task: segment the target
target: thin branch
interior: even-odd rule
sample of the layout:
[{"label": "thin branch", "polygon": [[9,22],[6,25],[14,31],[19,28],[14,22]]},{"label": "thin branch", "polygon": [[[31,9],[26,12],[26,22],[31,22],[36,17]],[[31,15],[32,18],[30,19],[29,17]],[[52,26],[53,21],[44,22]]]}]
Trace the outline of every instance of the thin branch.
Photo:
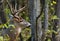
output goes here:
[{"label": "thin branch", "polygon": [[12,13],[14,13],[13,10],[12,6],[9,2],[8,0],[7,1],[7,2],[9,6]]},{"label": "thin branch", "polygon": [[17,11],[17,4],[16,0],[15,1],[15,11]]}]

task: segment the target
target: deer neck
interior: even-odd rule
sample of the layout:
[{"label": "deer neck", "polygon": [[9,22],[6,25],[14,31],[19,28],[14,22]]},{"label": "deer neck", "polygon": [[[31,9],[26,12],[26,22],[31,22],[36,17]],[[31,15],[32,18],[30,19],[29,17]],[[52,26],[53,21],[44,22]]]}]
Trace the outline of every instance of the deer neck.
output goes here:
[{"label": "deer neck", "polygon": [[16,26],[15,31],[17,31],[18,34],[21,33],[22,28],[21,27],[17,27]]}]

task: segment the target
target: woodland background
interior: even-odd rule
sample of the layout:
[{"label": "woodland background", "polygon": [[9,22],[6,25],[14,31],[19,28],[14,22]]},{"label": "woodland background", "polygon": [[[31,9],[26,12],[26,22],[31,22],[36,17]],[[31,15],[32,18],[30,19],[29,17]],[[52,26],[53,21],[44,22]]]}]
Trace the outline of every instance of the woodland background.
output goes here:
[{"label": "woodland background", "polygon": [[[21,12],[20,14],[25,20],[31,23],[31,26],[27,28],[26,28],[24,30],[22,30],[21,35],[23,41],[60,41],[60,0],[18,0],[18,1],[17,0],[9,0],[9,1],[15,1],[16,2],[16,1],[19,2],[20,6],[23,7],[24,5],[26,5],[26,7],[25,10]],[[1,9],[3,8],[3,9],[5,13],[3,14],[0,13],[0,15],[2,18],[0,19],[0,22],[2,22],[2,24],[0,24],[0,29],[2,30],[2,29],[5,29],[3,28],[3,25],[4,27],[9,28],[8,26],[6,26],[7,23],[9,25],[8,19],[9,20],[9,14],[11,14],[11,12],[7,4],[7,2],[5,0],[3,0],[3,2],[1,6],[1,2],[2,0],[0,0],[0,11],[2,11]],[[5,41],[8,41],[9,38],[7,36],[4,37]],[[3,37],[2,36],[0,36],[0,41],[3,41]],[[3,7],[1,7],[3,5]],[[3,18],[2,16],[4,16]],[[1,20],[3,20],[1,21]]]}]

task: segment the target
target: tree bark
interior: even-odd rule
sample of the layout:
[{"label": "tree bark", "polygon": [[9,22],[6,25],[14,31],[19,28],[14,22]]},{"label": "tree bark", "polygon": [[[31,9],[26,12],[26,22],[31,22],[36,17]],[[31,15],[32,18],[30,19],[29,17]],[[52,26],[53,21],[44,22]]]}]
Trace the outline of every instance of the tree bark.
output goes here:
[{"label": "tree bark", "polygon": [[42,28],[40,15],[41,15],[41,5],[40,7],[41,3],[40,5],[40,0],[36,0],[34,1],[35,5],[36,6],[34,6],[36,10],[36,41],[41,41],[42,33]]},{"label": "tree bark", "polygon": [[[32,36],[31,41],[37,41],[39,39],[37,37],[39,34],[40,36],[40,28],[38,26],[39,30],[37,30],[36,24],[37,26],[36,22],[36,18],[39,16],[40,12],[40,0],[28,0],[28,5],[29,11],[30,21],[32,25],[31,26]],[[40,24],[40,23],[41,22],[37,23]],[[39,31],[39,32],[38,33],[38,31]],[[37,35],[37,34],[38,34],[38,35]]]},{"label": "tree bark", "polygon": [[31,25],[31,41],[35,41],[35,37],[36,29],[36,15],[34,14],[36,14],[34,10],[34,0],[28,0],[28,8],[29,14]]},{"label": "tree bark", "polygon": [[50,1],[46,0],[45,0],[44,11],[44,27],[43,32],[42,41],[45,41],[46,37],[46,33],[48,29],[48,15],[49,7],[48,2]]}]

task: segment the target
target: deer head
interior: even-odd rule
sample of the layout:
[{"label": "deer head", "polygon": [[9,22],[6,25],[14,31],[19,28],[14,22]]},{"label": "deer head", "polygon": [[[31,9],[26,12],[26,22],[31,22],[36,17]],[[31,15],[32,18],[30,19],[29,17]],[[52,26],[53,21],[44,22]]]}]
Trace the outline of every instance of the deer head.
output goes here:
[{"label": "deer head", "polygon": [[[26,4],[24,7],[20,8],[19,6],[17,10],[17,5],[18,5],[15,1],[15,0],[14,1],[15,3],[13,7],[12,4],[7,0],[6,0],[10,8],[13,18],[14,23],[16,23],[20,24],[21,27],[23,23],[24,24],[26,25],[24,26],[29,26],[30,25],[27,21],[25,21],[20,15],[19,17],[19,13],[25,9],[26,8]],[[17,1],[18,0],[16,0],[16,1]],[[29,24],[29,25],[28,25],[28,24]]]},{"label": "deer head", "polygon": [[[12,20],[13,21],[15,26],[18,27],[20,27],[22,30],[22,28],[30,26],[31,24],[25,20],[20,16],[19,17],[19,13],[25,9],[26,8],[26,4],[25,6],[21,8],[19,6],[17,9],[17,5],[18,5],[16,1],[18,0],[14,0],[14,4],[11,3],[7,0],[6,0],[8,5],[9,5],[9,7],[11,11],[13,17]],[[14,5],[14,6],[13,7],[13,5]]]}]

